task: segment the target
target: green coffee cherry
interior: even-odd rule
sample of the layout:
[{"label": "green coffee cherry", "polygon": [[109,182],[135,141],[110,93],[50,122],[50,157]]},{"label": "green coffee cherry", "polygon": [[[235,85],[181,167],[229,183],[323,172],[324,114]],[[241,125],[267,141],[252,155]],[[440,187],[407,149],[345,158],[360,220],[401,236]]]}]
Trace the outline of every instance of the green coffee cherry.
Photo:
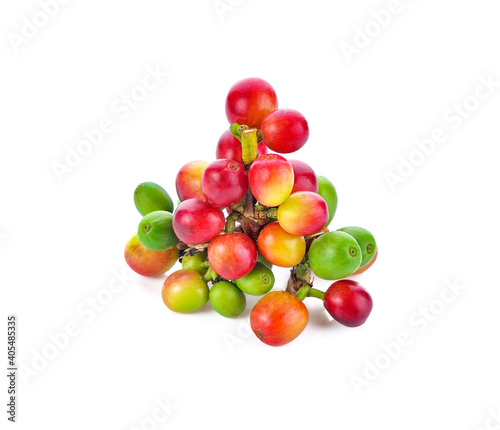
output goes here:
[{"label": "green coffee cherry", "polygon": [[344,278],[352,274],[359,268],[362,258],[362,253],[358,242],[348,233],[341,231],[335,231],[323,234],[314,239],[308,252],[309,263],[315,275],[326,280],[334,280]]},{"label": "green coffee cherry", "polygon": [[257,262],[254,268],[250,273],[243,277],[235,280],[236,285],[244,292],[248,294],[261,296],[269,292],[274,287],[275,278],[271,269],[260,262]]},{"label": "green coffee cherry", "polygon": [[224,317],[231,318],[238,316],[243,312],[246,306],[246,298],[244,293],[234,284],[228,281],[219,281],[212,286],[209,292],[209,300],[214,310]]},{"label": "green coffee cherry", "polygon": [[156,251],[162,251],[171,248],[176,245],[179,241],[173,230],[172,223],[173,216],[170,212],[164,211],[155,211],[144,216],[139,225],[137,235],[141,243],[149,249]]},{"label": "green coffee cherry", "polygon": [[354,237],[354,238],[358,243],[361,249],[362,255],[362,259],[361,263],[360,268],[363,267],[371,261],[375,254],[376,250],[376,244],[374,236],[367,230],[361,227],[353,226],[349,226],[338,229],[347,233]]},{"label": "green coffee cherry", "polygon": [[134,192],[134,202],[136,207],[140,214],[144,216],[154,211],[160,210],[167,211],[172,213],[174,208],[172,200],[168,193],[160,186],[153,182],[143,182],[137,186]]},{"label": "green coffee cherry", "polygon": [[199,252],[191,256],[186,256],[182,258],[182,269],[191,269],[197,271],[200,275],[204,276],[207,271],[208,267],[207,260],[207,252]]},{"label": "green coffee cherry", "polygon": [[317,175],[318,187],[318,194],[326,201],[328,209],[329,215],[328,221],[325,227],[329,225],[331,221],[335,214],[338,202],[337,192],[334,186],[326,177]]}]

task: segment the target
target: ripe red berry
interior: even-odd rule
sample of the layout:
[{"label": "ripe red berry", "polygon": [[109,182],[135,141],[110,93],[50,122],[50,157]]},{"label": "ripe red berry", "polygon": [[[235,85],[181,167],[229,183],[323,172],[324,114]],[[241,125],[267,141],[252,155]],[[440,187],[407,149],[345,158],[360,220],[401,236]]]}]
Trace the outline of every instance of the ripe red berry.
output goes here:
[{"label": "ripe red berry", "polygon": [[325,294],[324,303],[325,308],[335,320],[349,327],[356,327],[362,325],[370,315],[373,305],[372,299],[369,293],[358,283],[351,280],[345,279],[337,281],[330,285]]},{"label": "ripe red berry", "polygon": [[215,207],[220,208],[228,207],[240,201],[246,194],[248,187],[248,180],[247,175],[242,165],[235,161],[227,159],[219,159],[209,164],[203,173],[201,180],[203,195],[208,202]]},{"label": "ripe red berry", "polygon": [[301,113],[297,111],[289,109],[281,109],[273,112],[266,116],[262,122],[261,129],[262,138],[269,149],[278,153],[289,153],[294,152],[301,148],[307,142],[309,135],[309,130],[307,121]]},{"label": "ripe red berry", "polygon": [[258,257],[256,245],[246,234],[240,233],[230,233],[218,236],[210,242],[208,249],[208,259],[211,266],[216,273],[226,279],[235,280],[240,278],[251,272],[255,265]]},{"label": "ripe red berry", "polygon": [[218,235],[225,226],[225,218],[223,212],[219,209],[215,208],[202,198],[197,197],[181,202],[174,214],[172,222],[172,226],[175,233],[180,240],[191,245],[200,244],[208,242]]},{"label": "ripe red berry", "polygon": [[272,86],[267,82],[259,78],[247,78],[235,83],[230,89],[226,99],[226,115],[230,124],[237,123],[241,125],[246,125],[252,128],[260,128],[262,120],[271,112],[278,108],[278,103],[276,94]]},{"label": "ripe red berry", "polygon": [[288,343],[297,338],[307,325],[309,316],[308,311],[304,303],[292,294],[286,291],[272,291],[261,298],[254,307],[250,316],[250,322],[252,330],[261,341],[272,346],[280,346]]}]

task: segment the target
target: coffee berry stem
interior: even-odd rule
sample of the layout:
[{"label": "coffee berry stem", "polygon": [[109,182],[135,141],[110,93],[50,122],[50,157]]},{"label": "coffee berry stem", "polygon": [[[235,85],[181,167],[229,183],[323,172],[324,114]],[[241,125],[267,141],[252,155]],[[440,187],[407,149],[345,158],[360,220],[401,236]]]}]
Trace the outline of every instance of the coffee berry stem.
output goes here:
[{"label": "coffee berry stem", "polygon": [[303,301],[306,297],[314,297],[324,301],[325,293],[315,288],[308,286],[310,285],[305,285],[298,289],[296,296],[299,300]]},{"label": "coffee berry stem", "polygon": [[213,269],[209,264],[207,271],[203,277],[206,283],[207,282],[211,281],[215,281],[219,276]]},{"label": "coffee berry stem", "polygon": [[312,287],[309,289],[309,293],[308,296],[317,298],[321,300],[324,300],[325,296],[325,293],[322,291]]},{"label": "coffee berry stem", "polygon": [[305,298],[309,296],[309,292],[311,288],[310,286],[306,285],[304,286],[303,286],[297,291],[296,296],[299,300],[303,301]]},{"label": "coffee berry stem", "polygon": [[230,131],[232,135],[236,138],[241,141],[241,134],[240,136],[239,129],[240,125],[237,123],[233,123],[230,127]]},{"label": "coffee berry stem", "polygon": [[236,212],[231,212],[226,219],[225,229],[225,233],[229,233],[233,232],[236,226],[236,221],[241,217],[240,213]]},{"label": "coffee berry stem", "polygon": [[242,157],[244,165],[249,166],[257,157],[257,149],[258,141],[257,132],[258,130],[254,128],[249,129],[241,131],[242,153]]}]

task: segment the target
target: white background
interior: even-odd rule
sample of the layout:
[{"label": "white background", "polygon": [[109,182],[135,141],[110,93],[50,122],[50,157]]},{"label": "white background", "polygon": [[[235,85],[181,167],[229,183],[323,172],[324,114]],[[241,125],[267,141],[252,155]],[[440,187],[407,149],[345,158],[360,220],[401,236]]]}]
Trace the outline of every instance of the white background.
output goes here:
[{"label": "white background", "polygon": [[[11,41],[42,9],[36,1],[22,0],[1,5],[0,154],[0,274],[2,318],[17,313],[19,365],[26,371],[18,379],[18,428],[89,429],[300,428],[304,426],[343,429],[460,429],[495,428],[500,404],[498,282],[499,234],[498,175],[500,91],[499,6],[497,0],[461,1],[403,0],[385,28],[377,27],[373,13],[388,8],[389,1],[308,1],[222,0],[229,8],[217,12],[211,0],[175,1],[71,0],[20,46]],[[331,321],[316,299],[306,299],[311,320],[300,338],[280,348],[267,347],[248,331],[248,317],[255,298],[249,297],[247,311],[235,320],[226,319],[207,308],[193,315],[172,314],[162,303],[160,293],[164,277],[147,280],[126,267],[122,248],[140,220],[132,199],[134,187],[142,181],[157,181],[175,197],[174,178],[180,166],[193,159],[214,160],[216,141],[228,125],[223,107],[227,91],[234,82],[249,75],[264,78],[275,87],[281,107],[299,109],[309,121],[310,140],[293,158],[301,158],[336,185],[340,202],[331,228],[357,224],[374,232],[381,254],[372,269],[357,278],[373,296],[374,310],[364,326],[351,330]],[[59,181],[52,163],[64,163],[69,150],[106,117],[115,129]],[[112,109],[123,94],[130,94],[148,73],[148,67],[169,73],[124,120]],[[427,139],[438,127],[448,137],[426,156],[417,153],[416,139]],[[387,171],[396,175],[404,158],[422,163],[392,188],[387,181]],[[473,110],[460,124],[444,114],[465,100]],[[482,79],[497,83],[478,102],[474,95]],[[275,289],[283,289],[288,270],[278,270]],[[357,51],[346,57],[340,46],[357,42]],[[400,348],[393,345],[403,331],[411,344]],[[91,312],[89,299],[110,300]],[[156,408],[168,398],[169,418]],[[7,378],[1,378],[0,389],[6,404]],[[365,48],[359,32],[372,31]],[[451,283],[460,286],[458,296],[446,290]],[[431,305],[430,322],[419,313]],[[355,375],[366,380],[361,388],[352,382]],[[105,292],[110,283],[122,289],[112,294]],[[384,344],[392,346],[393,359],[384,354]],[[318,288],[327,289],[329,281],[317,281]],[[73,336],[62,335],[68,324]]]}]

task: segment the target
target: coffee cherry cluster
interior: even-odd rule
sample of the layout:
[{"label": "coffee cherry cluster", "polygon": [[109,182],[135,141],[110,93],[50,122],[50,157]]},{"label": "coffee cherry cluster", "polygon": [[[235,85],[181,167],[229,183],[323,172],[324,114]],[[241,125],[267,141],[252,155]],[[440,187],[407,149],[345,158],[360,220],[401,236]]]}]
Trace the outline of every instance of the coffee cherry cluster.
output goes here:
[{"label": "coffee cherry cluster", "polygon": [[[124,258],[133,270],[144,276],[155,276],[168,272],[179,259],[183,268],[173,272],[165,279],[162,290],[162,300],[170,310],[181,313],[195,312],[209,303],[222,316],[232,318],[242,314],[246,306],[246,294],[263,296],[250,312],[250,323],[253,331],[262,342],[276,346],[285,344],[296,338],[306,327],[309,315],[304,299],[312,296],[323,301],[324,307],[336,321],[350,328],[364,324],[372,309],[372,297],[358,282],[343,278],[366,271],[374,262],[378,252],[374,236],[364,228],[351,226],[330,231],[329,227],[337,207],[337,192],[330,180],[315,173],[311,166],[300,160],[290,159],[288,155],[303,147],[309,139],[309,124],[300,112],[290,109],[279,109],[276,93],[270,83],[258,78],[248,78],[235,83],[228,92],[225,109],[230,126],[221,136],[216,145],[214,161],[193,160],[180,168],[175,183],[179,203],[175,209],[171,197],[160,185],[150,182],[141,183],[134,191],[134,203],[142,216],[137,232],[127,241]],[[292,269],[286,289],[272,291],[275,281],[273,266]],[[336,281],[324,292],[313,287],[313,275],[323,279]]]}]

